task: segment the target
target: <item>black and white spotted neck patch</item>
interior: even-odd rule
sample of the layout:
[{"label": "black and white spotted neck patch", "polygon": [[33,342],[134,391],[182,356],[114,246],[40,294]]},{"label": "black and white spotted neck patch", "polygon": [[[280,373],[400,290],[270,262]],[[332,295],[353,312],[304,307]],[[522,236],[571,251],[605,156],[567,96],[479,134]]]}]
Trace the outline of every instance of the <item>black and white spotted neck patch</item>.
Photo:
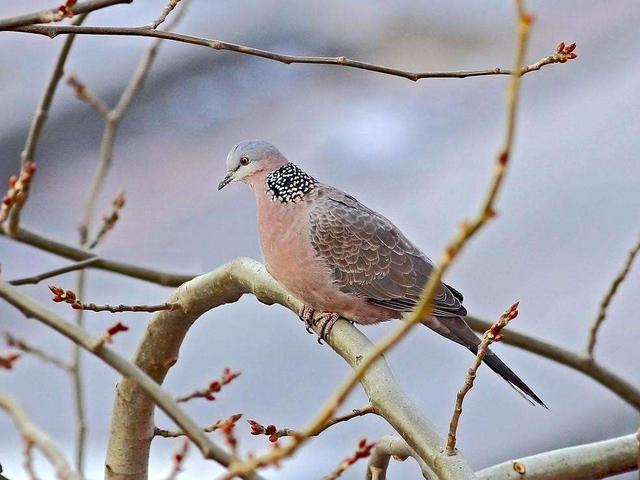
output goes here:
[{"label": "black and white spotted neck patch", "polygon": [[316,186],[318,182],[293,163],[287,163],[287,164],[272,172],[266,178],[266,193],[271,196],[272,201],[278,200],[283,203],[294,202],[303,198],[305,194],[313,190]]}]

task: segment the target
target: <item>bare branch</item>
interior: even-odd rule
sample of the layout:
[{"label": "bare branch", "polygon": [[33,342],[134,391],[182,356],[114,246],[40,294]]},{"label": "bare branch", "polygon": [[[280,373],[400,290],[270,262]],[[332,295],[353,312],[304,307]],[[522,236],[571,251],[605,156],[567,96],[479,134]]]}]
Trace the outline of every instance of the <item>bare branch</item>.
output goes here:
[{"label": "bare branch", "polygon": [[181,0],[169,0],[168,4],[166,5],[161,14],[150,26],[151,29],[156,29],[165,21],[167,17],[177,5]]},{"label": "bare branch", "polygon": [[34,346],[25,341],[14,336],[10,332],[5,332],[4,334],[7,345],[23,352],[34,356],[45,362],[53,365],[67,372],[68,373],[72,371],[72,367],[64,361],[52,355],[40,348]]},{"label": "bare branch", "polygon": [[227,385],[240,376],[241,372],[232,372],[229,368],[225,368],[220,379],[212,382],[205,389],[197,390],[189,394],[175,399],[179,403],[189,401],[196,398],[204,398],[210,401],[216,400],[215,399],[214,393],[219,393],[225,385]]},{"label": "bare branch", "polygon": [[[15,424],[23,439],[27,456],[29,458],[32,448],[38,448],[42,453],[54,469],[57,478],[61,480],[80,480],[80,476],[77,472],[73,471],[53,441],[32,422],[20,405],[4,394],[0,393],[0,408],[4,410],[11,418]],[[30,467],[31,462],[27,460],[27,466]]]},{"label": "bare branch", "polygon": [[623,283],[631,269],[636,256],[640,250],[640,235],[637,242],[629,252],[623,267],[613,281],[608,291],[602,301],[600,307],[598,314],[596,318],[591,326],[585,352],[588,357],[593,358],[593,354],[596,343],[599,330],[606,317],[607,310],[619,287]]},{"label": "bare branch", "polygon": [[123,191],[120,191],[112,202],[112,209],[110,213],[103,218],[102,226],[96,235],[95,239],[89,243],[89,249],[94,249],[99,245],[107,233],[112,230],[119,219],[120,213],[124,206],[126,201]]},{"label": "bare branch", "polygon": [[176,480],[180,472],[181,472],[189,450],[189,443],[187,439],[184,440],[174,453],[173,456],[173,465],[172,469],[170,473],[166,478],[166,480]]},{"label": "bare branch", "polygon": [[81,100],[85,102],[95,110],[105,121],[108,117],[110,110],[107,104],[105,103],[89,90],[84,83],[80,81],[74,73],[67,75],[67,84],[73,89],[76,96]]},{"label": "bare branch", "polygon": [[[242,416],[242,414],[234,414],[226,419],[218,420],[211,425],[202,429],[206,433],[210,433],[215,431],[221,428],[228,422],[232,422],[235,424]],[[175,438],[187,435],[183,431],[179,430],[174,431],[165,429],[161,429],[157,427],[154,430],[154,436],[166,438]]]},{"label": "bare branch", "polygon": [[363,439],[359,441],[356,451],[350,456],[344,459],[336,469],[328,475],[324,477],[324,480],[335,480],[341,477],[346,470],[361,459],[369,457],[376,443],[367,443],[367,439]]},{"label": "bare branch", "polygon": [[88,0],[83,2],[77,3],[70,8],[64,3],[61,6],[47,10],[25,14],[0,20],[0,31],[28,25],[60,21],[71,16],[88,13],[97,10],[109,7],[117,4],[132,3],[133,0]]},{"label": "bare branch", "polygon": [[638,441],[633,433],[625,436],[603,441],[546,452],[516,460],[511,460],[482,470],[476,473],[478,480],[519,480],[525,478],[529,480],[590,480],[596,478],[605,478],[637,469]]},{"label": "bare branch", "polygon": [[[282,437],[299,435],[299,433],[292,429],[286,428],[282,428],[278,429],[275,425],[269,425],[265,426],[254,420],[248,420],[251,430],[251,435],[265,435],[269,437],[269,441],[273,443],[277,442],[278,439]],[[334,417],[324,425],[323,429],[316,434],[316,436],[323,432],[325,430],[339,423],[345,422],[354,418],[373,413],[375,413],[374,407],[369,403],[367,406],[355,409],[345,415]]]},{"label": "bare branch", "polygon": [[24,277],[7,282],[14,286],[18,286],[32,284],[37,284],[41,281],[47,279],[70,272],[83,269],[96,263],[100,257],[94,256],[78,262],[42,273],[34,276]]},{"label": "bare branch", "polygon": [[431,78],[461,78],[500,75],[513,75],[514,71],[522,75],[539,70],[545,66],[558,63],[563,63],[577,57],[572,51],[570,56],[563,52],[557,52],[544,58],[533,64],[526,66],[521,66],[519,70],[512,70],[501,68],[494,68],[479,70],[451,71],[447,72],[412,72],[349,59],[345,56],[333,57],[288,55],[231,43],[219,40],[192,36],[177,33],[155,30],[149,26],[135,27],[108,27],[104,26],[86,27],[75,27],[59,25],[41,25],[12,29],[16,31],[44,35],[54,39],[57,35],[77,34],[94,35],[136,36],[160,38],[177,42],[201,46],[217,50],[224,50],[253,56],[275,61],[286,64],[309,64],[330,65],[346,67],[375,72],[387,75],[405,78],[414,81]]},{"label": "bare branch", "polygon": [[180,304],[176,302],[170,303],[165,303],[157,305],[103,305],[97,305],[93,303],[85,303],[81,302],[76,293],[71,290],[66,290],[56,286],[50,285],[49,288],[53,295],[52,300],[57,303],[64,302],[70,304],[74,310],[81,310],[97,312],[108,312],[112,313],[133,312],[155,312],[165,310],[172,310],[180,307]]},{"label": "bare branch", "polygon": [[4,222],[8,219],[8,232],[11,234],[16,231],[18,224],[16,220],[19,216],[20,211],[27,199],[32,179],[36,171],[36,163],[29,161],[22,165],[19,176],[13,176],[8,180],[9,188],[0,205],[0,224]]},{"label": "bare branch", "polygon": [[451,418],[445,451],[446,455],[455,455],[456,451],[456,434],[464,400],[466,395],[472,388],[478,371],[486,354],[490,344],[502,340],[503,336],[501,333],[502,329],[506,327],[510,321],[516,318],[518,314],[518,303],[516,303],[502,313],[498,321],[491,326],[484,334],[482,339],[478,347],[474,361],[466,376],[464,384],[457,394],[454,410]]},{"label": "bare branch", "polygon": [[[168,302],[179,301],[183,308],[179,310],[158,312],[151,320],[133,358],[134,363],[151,376],[156,382],[161,383],[171,367],[177,360],[180,348],[191,325],[205,312],[224,304],[236,302],[244,293],[253,293],[262,302],[268,304],[279,303],[295,313],[300,311],[302,302],[288,294],[267,272],[263,265],[253,260],[241,258],[186,283],[168,298]],[[461,456],[447,457],[440,452],[444,441],[435,428],[402,392],[384,360],[380,359],[360,380],[376,413],[385,418],[403,437],[414,450],[440,473],[442,478],[472,478],[473,472]],[[107,478],[117,478],[133,471],[142,476],[138,466],[147,463],[151,438],[144,433],[154,431],[153,403],[135,383],[125,378],[119,382],[112,420],[112,431],[118,431],[118,435],[111,438],[107,458],[112,474],[107,473]],[[328,344],[355,369],[373,348],[367,338],[347,321],[337,321],[328,339]],[[133,403],[125,399],[137,398]]]},{"label": "bare branch", "polygon": [[[214,460],[227,468],[231,459],[229,455],[209,440],[195,423],[161,387],[141,369],[130,362],[105,344],[100,345],[100,341],[78,326],[65,320],[40,306],[17,289],[0,280],[0,296],[28,317],[37,319],[96,356],[125,377],[126,381],[136,385],[140,390],[142,399],[156,405],[168,415],[187,435],[198,447],[206,458]],[[152,424],[146,429],[149,439],[153,434],[154,428]],[[246,479],[261,479],[259,475],[249,475],[241,476]],[[122,401],[121,393],[116,397],[116,402]],[[110,470],[109,465],[105,469]]]},{"label": "bare branch", "polygon": [[426,464],[407,444],[404,440],[395,436],[389,435],[383,437],[376,441],[367,466],[366,480],[386,480],[388,465],[391,457],[399,461],[403,461],[410,457],[414,458],[418,464],[422,474],[425,479],[433,478],[432,472]]}]

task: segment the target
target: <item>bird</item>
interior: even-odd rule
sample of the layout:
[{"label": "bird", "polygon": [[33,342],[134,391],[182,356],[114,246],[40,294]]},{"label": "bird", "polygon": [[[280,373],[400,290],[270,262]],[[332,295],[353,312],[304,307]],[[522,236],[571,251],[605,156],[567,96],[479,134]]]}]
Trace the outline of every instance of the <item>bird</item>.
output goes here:
[{"label": "bird", "polygon": [[[287,158],[272,144],[260,139],[239,142],[229,152],[226,159],[226,174],[218,186],[218,191],[234,182],[247,183],[253,191],[256,199],[260,243],[267,270],[286,290],[304,303],[299,315],[309,328],[316,325],[320,339],[325,339],[340,316],[358,324],[367,325],[406,317],[415,309],[425,285],[434,269],[434,263],[417,247],[385,216],[369,208],[347,193],[317,180]],[[467,311],[463,304],[463,294],[448,284],[439,282],[433,301],[431,314],[420,322],[435,332],[477,354],[480,339],[464,321]],[[487,349],[483,362],[532,403],[548,407],[498,356]]]}]

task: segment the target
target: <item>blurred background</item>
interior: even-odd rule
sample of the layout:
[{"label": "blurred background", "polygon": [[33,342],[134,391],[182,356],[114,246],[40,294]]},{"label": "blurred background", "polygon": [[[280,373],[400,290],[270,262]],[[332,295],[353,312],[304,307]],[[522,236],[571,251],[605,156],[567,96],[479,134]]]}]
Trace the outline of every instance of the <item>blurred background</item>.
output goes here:
[{"label": "blurred background", "polygon": [[[227,52],[166,43],[119,130],[113,165],[98,203],[98,216],[108,212],[115,193],[123,187],[128,201],[121,219],[100,248],[101,256],[174,271],[199,274],[241,255],[260,258],[253,195],[241,184],[217,193],[227,151],[240,139],[268,139],[315,177],[343,189],[393,220],[423,250],[436,258],[460,221],[476,212],[503,135],[505,77],[411,81],[342,67],[283,64]],[[578,59],[525,76],[514,157],[495,221],[472,242],[446,280],[463,292],[468,311],[490,321],[515,300],[521,300],[520,315],[511,327],[580,351],[601,299],[639,233],[640,123],[640,10],[636,1],[527,1],[536,18],[526,63],[550,55],[559,41],[577,42]],[[177,31],[293,54],[338,55],[414,71],[511,67],[515,24],[512,2],[296,1],[194,0]],[[267,307],[250,296],[207,314],[192,329],[164,386],[175,395],[191,392],[219,376],[225,365],[243,374],[213,402],[193,401],[185,406],[202,426],[238,411],[262,423],[295,428],[305,423],[348,372],[348,366],[326,346],[320,347],[292,313],[279,306]],[[497,352],[544,400],[551,410],[531,407],[485,367],[467,399],[459,433],[459,446],[475,469],[541,451],[628,434],[638,429],[639,415],[620,399],[581,374],[523,351],[499,344]],[[84,195],[98,158],[103,121],[61,84],[36,157],[39,169],[23,218],[25,226],[75,245]],[[0,83],[0,180],[15,173],[31,119],[63,40],[2,31]],[[423,328],[387,356],[399,382],[441,432],[446,432],[457,390],[472,359],[465,350]],[[73,419],[69,378],[26,354],[11,371],[0,371],[0,389],[16,397],[71,458],[73,450]],[[150,42],[142,38],[79,37],[67,65],[92,91],[113,105]],[[640,270],[634,270],[615,298],[597,344],[596,358],[636,385],[640,382],[640,330],[637,317]],[[329,430],[268,478],[318,478],[334,469],[364,435],[371,440],[392,431],[383,420],[369,415]],[[89,433],[87,477],[101,479],[114,390],[118,375],[98,361],[85,357]],[[85,302],[160,304],[171,289],[91,270]],[[15,278],[66,265],[69,261],[0,237],[3,278]],[[70,342],[1,303],[0,327],[62,356],[70,355]],[[156,18],[166,2],[157,0],[116,7],[90,15],[88,25],[143,25]],[[24,478],[21,441],[7,415],[0,415],[0,461],[11,480]],[[151,479],[167,476],[178,441],[159,438],[152,443]],[[132,330],[117,337],[114,347],[129,358],[149,318],[147,314],[118,315]],[[209,478],[220,470],[193,449],[181,478]],[[1,17],[52,6],[49,0],[0,2]],[[71,321],[69,306],[51,303],[46,284],[20,288]],[[266,437],[252,437],[243,419],[238,430],[242,452],[266,447]],[[114,322],[113,315],[88,313],[87,328],[98,334]],[[410,461],[390,466],[390,478],[418,478],[417,467]],[[371,340],[380,339],[393,324],[365,328]],[[350,398],[344,411],[367,403],[359,388]],[[363,478],[364,461],[343,475],[348,479]],[[61,287],[75,288],[74,273],[54,280]],[[53,478],[51,469],[36,455],[40,477]],[[171,422],[158,413],[157,425],[172,428]]]}]

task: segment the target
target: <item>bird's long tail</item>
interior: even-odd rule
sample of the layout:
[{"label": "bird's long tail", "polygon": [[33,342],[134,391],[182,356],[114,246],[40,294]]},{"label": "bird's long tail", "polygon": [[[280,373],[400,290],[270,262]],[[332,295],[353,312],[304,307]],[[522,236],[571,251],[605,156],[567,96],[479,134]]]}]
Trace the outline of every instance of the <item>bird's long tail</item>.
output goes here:
[{"label": "bird's long tail", "polygon": [[[466,323],[462,317],[458,316],[436,316],[422,323],[428,327],[445,337],[468,348],[474,355],[477,354],[480,339]],[[498,356],[488,349],[483,360],[486,365],[505,380],[517,391],[532,403],[536,403],[546,408],[548,408],[544,403]]]},{"label": "bird's long tail", "polygon": [[[548,409],[548,408],[540,398],[535,394],[531,388],[527,385],[494,353],[489,349],[488,349],[483,360],[486,365],[505,380],[514,388],[526,398]],[[472,353],[477,354],[477,347],[473,349],[469,348]]]}]

